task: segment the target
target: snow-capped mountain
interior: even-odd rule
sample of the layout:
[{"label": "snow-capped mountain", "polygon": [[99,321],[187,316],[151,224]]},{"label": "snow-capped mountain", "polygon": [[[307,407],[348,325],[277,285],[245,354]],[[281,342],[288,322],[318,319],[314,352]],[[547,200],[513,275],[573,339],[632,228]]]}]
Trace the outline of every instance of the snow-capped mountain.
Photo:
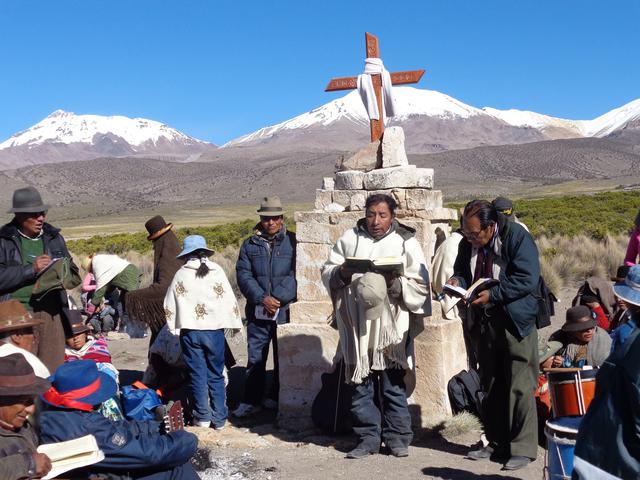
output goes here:
[{"label": "snow-capped mountain", "polygon": [[217,148],[212,144],[198,140],[157,121],[140,118],[131,118],[120,116],[79,115],[61,110],[57,110],[35,125],[14,135],[0,144],[0,166],[6,168],[16,168],[24,165],[96,158],[101,156],[164,155],[173,157],[177,160],[194,160],[202,153]]},{"label": "snow-capped mountain", "polygon": [[[468,105],[440,92],[409,87],[394,87],[393,92],[397,116],[387,120],[387,125],[401,125],[405,129],[408,149],[414,153],[422,153],[487,145],[516,144],[535,141],[587,137],[606,137],[640,119],[640,99],[591,120],[572,120],[554,117],[534,112],[517,110],[500,110],[488,107],[478,108]],[[264,128],[226,143],[222,148],[257,146],[264,143],[275,145],[295,139],[298,147],[312,139],[312,147],[324,144],[319,137],[330,139],[333,146],[343,146],[347,149],[353,148],[352,144],[366,142],[368,118],[357,92],[353,91],[313,110],[276,125]],[[340,129],[351,134],[355,128],[362,133],[351,141],[338,133]],[[342,142],[334,143],[342,137]]]}]

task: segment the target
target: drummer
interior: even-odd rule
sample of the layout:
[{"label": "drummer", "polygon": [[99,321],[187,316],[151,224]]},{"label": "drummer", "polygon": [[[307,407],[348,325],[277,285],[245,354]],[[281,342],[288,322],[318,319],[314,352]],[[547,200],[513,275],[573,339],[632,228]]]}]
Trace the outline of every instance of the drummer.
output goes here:
[{"label": "drummer", "polygon": [[583,305],[579,305],[568,309],[566,313],[566,320],[562,328],[551,335],[549,340],[561,342],[563,346],[559,353],[562,358],[562,364],[557,366],[557,360],[553,366],[570,367],[576,367],[581,368],[585,366],[599,367],[609,355],[611,348],[611,339],[605,330],[597,326],[597,322],[589,308]]}]

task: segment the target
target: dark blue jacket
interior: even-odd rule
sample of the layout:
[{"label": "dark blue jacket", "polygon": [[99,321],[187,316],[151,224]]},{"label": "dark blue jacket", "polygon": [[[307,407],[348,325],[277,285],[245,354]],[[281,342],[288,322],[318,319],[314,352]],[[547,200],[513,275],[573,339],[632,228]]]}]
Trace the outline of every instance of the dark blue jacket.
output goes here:
[{"label": "dark blue jacket", "polygon": [[75,410],[52,409],[41,412],[40,421],[41,443],[49,443],[69,440],[90,434],[94,435],[98,445],[105,455],[104,460],[89,467],[92,472],[112,472],[121,473],[130,472],[134,475],[140,471],[156,470],[160,471],[183,465],[195,454],[197,446],[197,437],[193,434],[182,430],[164,434],[159,434],[159,423],[154,421],[111,421],[97,412],[87,412]]},{"label": "dark blue jacket", "polygon": [[297,286],[295,278],[296,250],[296,241],[295,234],[286,230],[284,226],[274,239],[273,250],[268,240],[261,236],[258,223],[254,234],[243,242],[236,265],[237,282],[242,293],[247,299],[245,314],[248,322],[255,320],[255,305],[261,305],[265,296],[272,296],[281,302],[281,306],[277,321],[279,323],[286,323],[289,318],[289,304],[296,300]]},{"label": "dark blue jacket", "polygon": [[[533,331],[536,327],[536,319],[538,311],[538,303],[535,295],[539,281],[540,271],[538,251],[532,236],[519,224],[507,220],[502,216],[498,216],[499,235],[502,245],[500,257],[504,265],[499,277],[499,284],[490,289],[490,303],[503,312],[513,323],[519,335],[523,338]],[[454,266],[454,275],[465,289],[472,284],[473,273],[470,266],[472,251],[472,246],[464,237],[460,243],[457,257]]]}]

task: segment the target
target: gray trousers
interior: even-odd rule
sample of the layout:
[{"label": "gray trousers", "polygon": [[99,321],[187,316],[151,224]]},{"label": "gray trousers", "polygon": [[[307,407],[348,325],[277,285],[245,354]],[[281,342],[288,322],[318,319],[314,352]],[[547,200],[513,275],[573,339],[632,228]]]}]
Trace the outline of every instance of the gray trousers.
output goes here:
[{"label": "gray trousers", "polygon": [[491,317],[483,316],[474,327],[474,333],[478,341],[478,359],[482,386],[486,394],[483,404],[483,421],[487,438],[491,442],[496,443],[498,452],[513,456],[523,456],[535,459],[537,455],[537,442],[538,438],[537,415],[534,394],[537,385],[538,367],[537,343],[538,335],[535,329],[523,339],[519,337],[512,322],[496,309],[490,309]]}]

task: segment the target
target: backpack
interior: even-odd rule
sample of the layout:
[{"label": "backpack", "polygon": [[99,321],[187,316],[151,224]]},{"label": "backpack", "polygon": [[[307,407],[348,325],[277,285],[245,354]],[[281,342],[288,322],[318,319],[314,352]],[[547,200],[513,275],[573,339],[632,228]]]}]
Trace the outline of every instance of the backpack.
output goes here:
[{"label": "backpack", "polygon": [[480,378],[476,370],[470,369],[469,371],[463,370],[448,381],[447,389],[452,411],[454,415],[464,411],[472,413],[482,421],[482,403],[485,396],[480,383]]},{"label": "backpack", "polygon": [[540,275],[536,292],[533,294],[537,301],[538,306],[538,310],[536,318],[536,325],[537,329],[541,329],[550,325],[551,325],[551,319],[555,314],[555,308],[554,303],[558,301],[557,297],[555,295],[548,287],[543,277]]},{"label": "backpack", "polygon": [[130,420],[153,420],[156,418],[155,413],[155,409],[162,404],[158,395],[154,390],[147,388],[143,388],[141,386],[135,384],[122,387],[121,399],[125,417]]}]

